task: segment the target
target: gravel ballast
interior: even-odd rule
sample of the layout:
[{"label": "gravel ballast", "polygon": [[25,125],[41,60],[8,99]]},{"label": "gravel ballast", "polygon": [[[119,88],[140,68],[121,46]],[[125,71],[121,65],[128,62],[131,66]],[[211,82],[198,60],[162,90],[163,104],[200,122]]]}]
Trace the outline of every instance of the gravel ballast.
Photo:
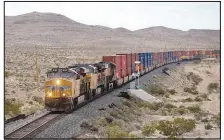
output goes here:
[{"label": "gravel ballast", "polygon": [[[130,87],[130,83],[126,83],[128,84],[122,86],[122,87],[111,92],[101,97],[74,111],[70,114],[67,115],[50,126],[43,131],[38,134],[35,138],[72,138],[75,136],[79,135],[83,131],[80,126],[82,122],[90,119],[95,118],[103,114],[105,112],[97,109],[104,108],[108,109],[108,105],[114,103],[120,102],[122,99],[121,97],[117,97],[117,96],[122,90],[127,89]],[[37,114],[36,116],[31,116],[23,120],[19,120],[19,121],[8,124],[5,127],[5,134],[7,134],[18,128],[19,125],[22,126],[38,118]],[[164,67],[171,68],[176,66],[176,63],[175,63],[164,66],[152,71],[144,76],[140,77],[139,81],[140,85],[150,81],[149,80],[153,78],[153,75],[155,75],[161,72]],[[186,62],[182,62],[181,64],[188,63]]]}]

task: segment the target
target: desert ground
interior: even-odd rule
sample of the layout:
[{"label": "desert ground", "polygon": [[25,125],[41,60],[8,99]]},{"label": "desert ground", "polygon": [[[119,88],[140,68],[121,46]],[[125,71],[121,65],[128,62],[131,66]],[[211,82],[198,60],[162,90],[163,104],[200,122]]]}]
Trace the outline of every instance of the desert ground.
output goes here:
[{"label": "desert ground", "polygon": [[[92,63],[101,61],[102,56],[119,53],[130,53],[175,50],[202,49],[219,49],[220,45],[220,30],[204,30],[192,29],[188,31],[184,31],[160,26],[147,28],[133,31],[123,28],[112,28],[96,25],[86,25],[72,20],[60,14],[33,12],[17,16],[5,16],[5,112],[5,119],[7,119],[22,113],[28,115],[40,110],[44,109],[43,102],[44,92],[43,87],[47,71],[54,67],[64,67],[79,63]],[[38,72],[38,78],[35,77]]]},{"label": "desert ground", "polygon": [[146,102],[133,97],[130,99],[123,99],[122,103],[113,105],[112,109],[105,111],[105,114],[97,118],[86,121],[80,126],[86,131],[78,137],[83,138],[87,138],[91,137],[100,138],[119,138],[123,137],[138,138],[172,138],[176,137],[183,138],[219,138],[220,134],[220,64],[218,60],[208,60],[196,61],[181,65],[168,70],[169,76],[162,73],[153,77],[153,84],[146,83],[141,85],[144,90],[161,101],[159,102]]}]

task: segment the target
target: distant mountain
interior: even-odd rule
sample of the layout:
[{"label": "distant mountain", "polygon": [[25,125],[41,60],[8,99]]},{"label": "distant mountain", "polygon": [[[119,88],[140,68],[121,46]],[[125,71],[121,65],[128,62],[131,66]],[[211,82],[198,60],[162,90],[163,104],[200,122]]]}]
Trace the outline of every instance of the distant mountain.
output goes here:
[{"label": "distant mountain", "polygon": [[192,29],[188,31],[184,31],[160,26],[152,27],[147,28],[134,31],[131,31],[122,27],[113,29],[108,27],[97,25],[88,25],[77,22],[72,20],[65,16],[59,14],[49,13],[45,13],[33,12],[25,14],[16,16],[5,16],[5,41],[6,47],[32,47],[36,46],[45,47],[68,47],[102,49],[102,48],[107,49],[109,48],[115,51],[120,47],[119,51],[122,50],[129,52],[131,51],[152,50],[156,50],[166,48],[174,49],[175,48],[208,48],[213,47],[220,48],[220,30],[200,30]]}]

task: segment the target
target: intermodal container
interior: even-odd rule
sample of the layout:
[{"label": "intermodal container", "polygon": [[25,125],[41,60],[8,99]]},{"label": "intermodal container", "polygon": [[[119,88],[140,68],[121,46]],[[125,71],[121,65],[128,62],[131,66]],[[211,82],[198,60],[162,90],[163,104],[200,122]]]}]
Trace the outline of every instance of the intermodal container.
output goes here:
[{"label": "intermodal container", "polygon": [[[140,61],[139,58],[140,53],[136,53],[135,56],[135,61]],[[135,72],[137,72],[138,68],[136,67],[136,63],[134,67],[135,67]]]},{"label": "intermodal container", "polygon": [[164,52],[163,54],[163,58],[164,60],[163,61],[167,63],[168,59],[168,52]]},{"label": "intermodal container", "polygon": [[161,52],[159,53],[160,59],[159,57],[159,62],[161,65],[164,61],[163,60],[163,52]]},{"label": "intermodal container", "polygon": [[154,66],[158,64],[158,54],[159,53],[156,52],[152,53],[153,58],[152,65]]},{"label": "intermodal container", "polygon": [[115,64],[116,66],[116,77],[117,79],[121,79],[122,74],[121,67],[121,63],[120,56],[118,55],[114,55],[110,56],[103,56],[102,60],[103,58],[103,62],[111,62]]},{"label": "intermodal container", "polygon": [[144,69],[148,67],[147,64],[148,66],[148,62],[147,53],[142,53],[143,55],[143,67]]},{"label": "intermodal container", "polygon": [[152,65],[152,53],[148,53],[148,66],[151,67]]},{"label": "intermodal container", "polygon": [[142,71],[144,67],[143,68],[144,62],[144,53],[139,53],[139,57],[140,65],[140,71]]},{"label": "intermodal container", "polygon": [[131,62],[132,67],[131,68],[131,73],[135,73],[135,65],[136,57],[136,53],[132,53],[131,56],[132,61]]},{"label": "intermodal container", "polygon": [[177,60],[180,60],[181,56],[181,51],[176,51]]}]

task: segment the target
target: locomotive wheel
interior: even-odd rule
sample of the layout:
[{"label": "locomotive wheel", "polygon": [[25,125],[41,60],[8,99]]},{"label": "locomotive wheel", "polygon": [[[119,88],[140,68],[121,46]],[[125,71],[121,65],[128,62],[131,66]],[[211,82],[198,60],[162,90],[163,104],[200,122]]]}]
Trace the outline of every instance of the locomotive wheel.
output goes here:
[{"label": "locomotive wheel", "polygon": [[69,108],[64,112],[68,114],[72,113],[73,109],[74,109],[74,105],[72,103],[71,105],[70,103]]},{"label": "locomotive wheel", "polygon": [[77,106],[78,102],[78,98],[74,98],[76,99],[73,99],[73,107]]},{"label": "locomotive wheel", "polygon": [[94,98],[96,94],[96,89],[93,89],[92,92],[92,98]]}]

